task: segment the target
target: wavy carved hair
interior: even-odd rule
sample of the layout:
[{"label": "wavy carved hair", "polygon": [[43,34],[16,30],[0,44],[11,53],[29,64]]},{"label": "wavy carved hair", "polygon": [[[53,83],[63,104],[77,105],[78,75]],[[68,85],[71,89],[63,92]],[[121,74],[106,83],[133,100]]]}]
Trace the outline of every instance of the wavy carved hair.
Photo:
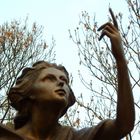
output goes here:
[{"label": "wavy carved hair", "polygon": [[[42,70],[47,68],[49,67],[53,67],[62,71],[66,74],[69,83],[69,75],[67,71],[64,66],[60,65],[56,65],[55,63],[51,63],[44,61],[39,61],[35,63],[34,63],[32,67],[28,67],[24,69],[23,69],[22,73],[17,79],[15,86],[10,89],[8,94],[8,98],[10,102],[11,106],[17,110],[17,114],[14,120],[15,128],[16,129],[18,129],[25,125],[29,120],[31,115],[30,116],[29,106],[31,106],[32,102],[29,100],[31,100],[29,97],[31,93],[30,92],[32,85],[36,79],[37,79],[39,75]],[[62,116],[66,113],[67,109],[75,103],[75,97],[73,92],[70,86],[69,86],[71,94],[70,93],[68,104],[65,108],[61,115]],[[26,105],[27,107],[24,106]]]}]

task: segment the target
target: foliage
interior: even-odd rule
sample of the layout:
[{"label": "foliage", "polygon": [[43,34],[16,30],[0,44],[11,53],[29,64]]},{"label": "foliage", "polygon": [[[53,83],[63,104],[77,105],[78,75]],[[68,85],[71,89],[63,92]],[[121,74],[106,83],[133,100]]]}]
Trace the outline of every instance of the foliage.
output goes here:
[{"label": "foliage", "polygon": [[49,61],[53,61],[55,57],[55,53],[53,49],[55,44],[55,40],[52,40],[52,43],[49,48],[46,42],[43,38],[43,27],[38,25],[35,23],[32,24],[31,28],[29,28],[28,18],[26,18],[22,24],[22,21],[14,20],[8,23],[8,22],[0,26],[0,93],[0,118],[1,122],[5,122],[10,121],[13,116],[13,114],[16,112],[11,110],[8,103],[6,94],[11,86],[13,86],[17,77],[20,73],[23,68],[30,65],[34,62],[38,60],[42,60],[45,59]]}]

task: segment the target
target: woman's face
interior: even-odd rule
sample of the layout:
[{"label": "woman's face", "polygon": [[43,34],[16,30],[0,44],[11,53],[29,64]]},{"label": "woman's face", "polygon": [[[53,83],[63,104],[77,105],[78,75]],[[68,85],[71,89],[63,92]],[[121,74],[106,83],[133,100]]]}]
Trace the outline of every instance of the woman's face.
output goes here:
[{"label": "woman's face", "polygon": [[67,106],[69,97],[70,91],[68,84],[68,80],[64,72],[53,67],[48,67],[50,68],[43,69],[37,79],[33,85],[32,95],[33,93],[35,97],[38,101],[39,101],[51,102],[59,102],[63,103],[64,107]]}]

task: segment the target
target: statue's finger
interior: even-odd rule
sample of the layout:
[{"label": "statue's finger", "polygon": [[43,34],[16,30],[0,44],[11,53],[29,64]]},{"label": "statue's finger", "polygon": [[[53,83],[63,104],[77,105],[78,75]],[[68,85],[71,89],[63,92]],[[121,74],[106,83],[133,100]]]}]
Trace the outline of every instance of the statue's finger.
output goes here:
[{"label": "statue's finger", "polygon": [[98,39],[100,41],[105,35],[105,33],[103,31]]},{"label": "statue's finger", "polygon": [[97,29],[97,31],[99,31],[103,29],[107,24],[106,22],[105,24],[104,24]]},{"label": "statue's finger", "polygon": [[113,22],[114,26],[118,29],[118,24],[113,12],[111,8],[109,8],[109,11],[111,15]]}]

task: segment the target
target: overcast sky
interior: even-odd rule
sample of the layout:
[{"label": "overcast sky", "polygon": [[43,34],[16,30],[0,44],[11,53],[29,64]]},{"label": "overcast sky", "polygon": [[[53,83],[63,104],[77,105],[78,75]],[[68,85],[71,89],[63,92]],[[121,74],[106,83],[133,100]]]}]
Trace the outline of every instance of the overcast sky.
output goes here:
[{"label": "overcast sky", "polygon": [[[96,17],[99,23],[103,24],[107,21],[108,9],[109,5],[111,6],[115,13],[119,11],[122,12],[124,11],[121,11],[127,9],[125,0],[112,0],[0,0],[1,4],[0,13],[0,24],[1,24],[7,21],[10,21],[14,19],[25,19],[28,15],[30,23],[35,22],[36,22],[44,27],[44,33],[46,37],[48,44],[52,42],[51,41],[52,35],[56,41],[56,48],[55,46],[56,54],[56,62],[65,65],[69,72],[73,74],[74,77],[76,77],[78,69],[78,65],[77,50],[75,44],[69,39],[69,35],[68,30],[69,28],[72,31],[76,28],[79,22],[79,15],[80,17],[82,11],[86,11],[88,12],[90,16],[94,16],[95,12],[96,13]],[[78,79],[74,78],[74,84],[73,85],[77,87],[75,83],[76,82],[77,84]],[[77,91],[77,88],[74,90]]]},{"label": "overcast sky", "polygon": [[117,0],[115,3],[115,0],[0,0],[1,4],[0,13],[0,23],[14,19],[24,19],[28,14],[29,18],[29,21],[34,22],[34,21],[38,23],[39,24],[44,26],[44,33],[45,33],[48,44],[52,42],[51,41],[52,36],[55,38],[56,42],[56,49],[57,61],[58,63],[62,63],[67,66],[66,67],[70,68],[75,65],[74,64],[70,62],[75,62],[77,54],[74,44],[69,38],[68,29],[74,30],[77,26],[79,21],[79,17],[81,13],[81,11],[87,11],[92,17],[96,12],[96,16],[98,20],[102,24],[107,21],[108,9],[109,5],[112,7],[115,12],[121,11],[125,9],[126,8],[125,4],[126,4],[125,0]]}]

